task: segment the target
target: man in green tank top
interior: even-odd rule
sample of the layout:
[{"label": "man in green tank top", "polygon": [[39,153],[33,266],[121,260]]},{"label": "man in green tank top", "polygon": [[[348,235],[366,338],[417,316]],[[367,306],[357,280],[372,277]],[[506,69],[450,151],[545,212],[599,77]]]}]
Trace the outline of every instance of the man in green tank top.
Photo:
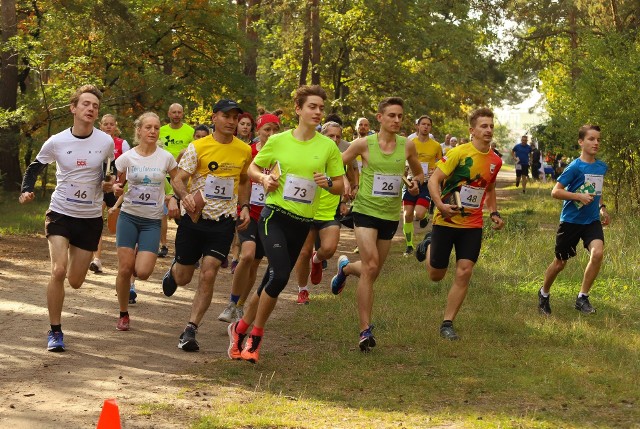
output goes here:
[{"label": "man in green tank top", "polygon": [[413,195],[417,195],[424,176],[414,143],[396,134],[400,131],[403,115],[403,100],[397,97],[388,97],[379,104],[376,118],[380,124],[380,133],[356,139],[342,156],[345,165],[351,162],[360,155],[363,163],[358,192],[353,207],[356,240],[360,251],[361,261],[350,263],[345,254],[338,259],[338,273],[332,280],[332,292],[338,295],[343,289],[347,275],[359,276],[357,296],[360,331],[359,348],[365,353],[377,344],[372,333],[371,316],[373,304],[373,285],[380,272],[391,246],[391,240],[397,231],[401,210],[402,189],[405,166],[407,161],[414,177],[407,189]]}]

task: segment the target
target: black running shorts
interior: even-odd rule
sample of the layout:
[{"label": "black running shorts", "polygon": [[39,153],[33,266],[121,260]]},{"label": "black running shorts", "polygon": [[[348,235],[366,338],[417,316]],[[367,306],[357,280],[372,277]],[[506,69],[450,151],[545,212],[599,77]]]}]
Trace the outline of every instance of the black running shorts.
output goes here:
[{"label": "black running shorts", "polygon": [[69,216],[50,210],[45,213],[45,231],[46,237],[53,235],[63,236],[69,240],[69,244],[81,249],[93,252],[97,250],[103,227],[103,220],[102,216],[95,218],[78,218]]},{"label": "black running shorts", "polygon": [[556,236],[555,253],[556,258],[565,261],[572,257],[576,256],[577,252],[576,248],[579,241],[582,239],[584,248],[588,249],[590,243],[594,240],[602,240],[604,243],[604,235],[601,222],[598,220],[586,225],[561,222],[558,228]]},{"label": "black running shorts", "polygon": [[455,246],[456,261],[463,259],[470,260],[476,264],[480,253],[482,238],[482,228],[456,228],[439,225],[434,225],[432,231],[430,249],[430,266],[436,269],[447,269],[451,252]]}]

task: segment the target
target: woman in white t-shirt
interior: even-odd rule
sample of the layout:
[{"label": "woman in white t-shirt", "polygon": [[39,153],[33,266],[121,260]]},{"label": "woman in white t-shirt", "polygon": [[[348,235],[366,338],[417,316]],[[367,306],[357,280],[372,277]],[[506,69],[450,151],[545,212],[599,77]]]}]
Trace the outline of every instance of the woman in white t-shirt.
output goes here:
[{"label": "woman in white t-shirt", "polygon": [[139,279],[145,280],[151,275],[155,266],[160,238],[161,220],[163,216],[163,209],[166,197],[164,188],[167,174],[172,178],[177,174],[177,163],[171,154],[156,145],[159,136],[160,120],[156,113],[146,112],[135,121],[135,139],[138,145],[118,158],[115,163],[119,178],[114,186],[114,193],[118,196],[122,194],[125,183],[128,182],[128,187],[116,226],[116,241],[118,260],[118,272],[116,283],[120,312],[117,329],[124,331],[129,330],[130,321],[128,312],[129,296],[129,279],[134,272]]}]

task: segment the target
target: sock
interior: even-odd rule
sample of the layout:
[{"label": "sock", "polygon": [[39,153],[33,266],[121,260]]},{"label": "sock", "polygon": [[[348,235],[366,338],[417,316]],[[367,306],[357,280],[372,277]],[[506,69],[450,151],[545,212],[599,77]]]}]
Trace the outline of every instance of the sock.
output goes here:
[{"label": "sock", "polygon": [[130,285],[130,290],[136,291],[135,290],[135,282],[132,282]]},{"label": "sock", "polygon": [[404,223],[403,226],[403,231],[405,235],[405,238],[407,246],[413,247],[413,240],[412,242],[413,237],[414,227],[413,222],[408,222],[410,223]]},{"label": "sock", "polygon": [[188,322],[187,327],[187,328],[191,327],[192,329],[196,330],[198,329],[198,325],[192,322]]},{"label": "sock", "polygon": [[450,320],[444,320],[441,325],[441,327],[451,327],[453,326],[453,322]]},{"label": "sock", "polygon": [[317,252],[315,252],[312,258],[312,262],[315,263],[319,263],[323,262],[317,257]]},{"label": "sock", "polygon": [[246,301],[242,299],[237,302],[236,307],[239,308],[243,307]]},{"label": "sock", "polygon": [[546,298],[548,298],[550,295],[550,293],[545,293],[542,287],[540,290],[541,295]]},{"label": "sock", "polygon": [[248,329],[250,325],[246,323],[243,319],[240,319],[237,323],[236,328],[235,328],[237,333],[241,334],[245,334]]},{"label": "sock", "polygon": [[239,295],[235,295],[231,294],[230,297],[230,302],[233,302],[237,307],[240,297]]},{"label": "sock", "polygon": [[581,292],[578,294],[578,298],[584,297],[588,297],[590,295],[586,294],[585,294]]},{"label": "sock", "polygon": [[254,336],[258,336],[262,337],[264,334],[264,328],[259,328],[255,326],[254,326],[251,332],[251,335]]},{"label": "sock", "polygon": [[51,331],[54,332],[62,332],[61,328],[61,324],[55,325],[52,324],[51,327]]},{"label": "sock", "polygon": [[308,291],[308,287],[306,286],[302,287],[304,286],[298,286],[299,290],[299,292],[304,291]]},{"label": "sock", "polygon": [[120,311],[120,315],[119,317],[121,318],[129,315],[128,311]]}]

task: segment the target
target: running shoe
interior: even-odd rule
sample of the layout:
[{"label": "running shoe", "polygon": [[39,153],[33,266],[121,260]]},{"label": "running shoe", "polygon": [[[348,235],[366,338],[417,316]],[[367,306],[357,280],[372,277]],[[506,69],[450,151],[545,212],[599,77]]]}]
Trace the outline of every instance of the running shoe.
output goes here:
[{"label": "running shoe", "polygon": [[311,258],[311,268],[310,279],[312,284],[314,285],[318,285],[322,280],[323,275],[322,268],[322,263],[320,262],[317,263],[313,262],[315,256],[318,252],[314,251]]},{"label": "running shoe", "polygon": [[93,272],[97,274],[98,273],[102,273],[102,267],[101,260],[97,258],[95,258],[90,264],[89,269]]},{"label": "running shoe", "polygon": [[127,314],[126,316],[120,317],[117,324],[117,330],[122,331],[128,331],[130,328],[130,318]]},{"label": "running shoe", "polygon": [[239,261],[234,259],[231,263],[231,269],[230,267],[231,274],[234,274],[236,269],[239,262]]},{"label": "running shoe", "polygon": [[362,352],[369,352],[372,348],[376,346],[376,342],[375,338],[372,333],[373,325],[369,325],[367,329],[363,330],[360,334],[359,347]]},{"label": "running shoe", "polygon": [[592,307],[592,306],[589,301],[589,297],[586,295],[581,296],[577,297],[575,305],[576,310],[580,311],[582,313],[587,314],[591,314],[596,313],[596,309]]},{"label": "running shoe", "polygon": [[262,336],[251,335],[247,341],[241,353],[241,358],[252,363],[257,363],[259,359],[259,352],[261,345],[262,340]]},{"label": "running shoe", "polygon": [[337,265],[337,274],[333,277],[331,281],[331,285],[332,293],[336,295],[340,294],[344,288],[347,276],[344,272],[344,268],[350,263],[346,255],[341,255],[338,260]]},{"label": "running shoe", "polygon": [[47,350],[53,352],[65,352],[65,346],[63,340],[63,335],[62,331],[54,332],[50,330],[48,333],[48,341]]},{"label": "running shoe", "polygon": [[158,253],[158,257],[163,258],[167,256],[168,254],[168,247],[164,245],[162,246],[161,246],[160,250]]},{"label": "running shoe", "polygon": [[242,359],[242,355],[243,343],[247,335],[238,333],[236,331],[237,322],[229,324],[227,330],[230,342],[228,350],[228,355],[230,359],[238,360]]},{"label": "running shoe", "polygon": [[178,286],[172,274],[172,268],[175,263],[175,260],[169,270],[165,274],[162,281],[163,291],[164,294],[169,297],[173,295],[177,289]]},{"label": "running shoe", "polygon": [[129,304],[136,304],[137,294],[137,292],[136,292],[133,284],[132,284],[130,289],[129,296],[129,301],[128,299]]},{"label": "running shoe", "polygon": [[551,315],[550,298],[550,296],[544,297],[542,294],[541,288],[538,292],[538,307],[541,314],[546,315]]},{"label": "running shoe", "polygon": [[452,324],[443,324],[440,328],[440,336],[445,339],[453,341],[458,340],[459,340],[459,337],[455,331]]},{"label": "running shoe", "polygon": [[324,260],[321,262],[323,271],[327,269],[328,268],[328,264],[326,260]]},{"label": "running shoe", "polygon": [[419,224],[420,228],[425,228],[428,226],[429,220],[429,216],[427,213],[424,218],[419,221]]},{"label": "running shoe", "polygon": [[357,254],[359,254],[359,248],[357,246],[353,249],[352,253]]},{"label": "running shoe", "polygon": [[404,257],[407,257],[413,254],[414,248],[411,246],[407,246],[405,252],[403,254]]},{"label": "running shoe", "polygon": [[431,242],[431,232],[430,232],[426,234],[424,239],[417,245],[415,254],[416,258],[419,262],[423,262],[426,258],[427,249],[429,245]]},{"label": "running shoe", "polygon": [[229,302],[229,303],[226,308],[222,311],[218,317],[218,320],[224,322],[228,323],[232,323],[236,318],[236,304],[233,302]]},{"label": "running shoe", "polygon": [[298,292],[297,304],[309,304],[310,302],[309,298],[309,294],[308,290],[302,290]]},{"label": "running shoe", "polygon": [[194,352],[199,350],[199,346],[196,340],[196,336],[197,330],[192,327],[193,326],[188,325],[180,336],[178,347],[184,351],[190,352]]},{"label": "running shoe", "polygon": [[244,308],[243,306],[239,306],[237,307],[236,308],[236,316],[235,320],[238,321],[243,318],[244,314]]}]

